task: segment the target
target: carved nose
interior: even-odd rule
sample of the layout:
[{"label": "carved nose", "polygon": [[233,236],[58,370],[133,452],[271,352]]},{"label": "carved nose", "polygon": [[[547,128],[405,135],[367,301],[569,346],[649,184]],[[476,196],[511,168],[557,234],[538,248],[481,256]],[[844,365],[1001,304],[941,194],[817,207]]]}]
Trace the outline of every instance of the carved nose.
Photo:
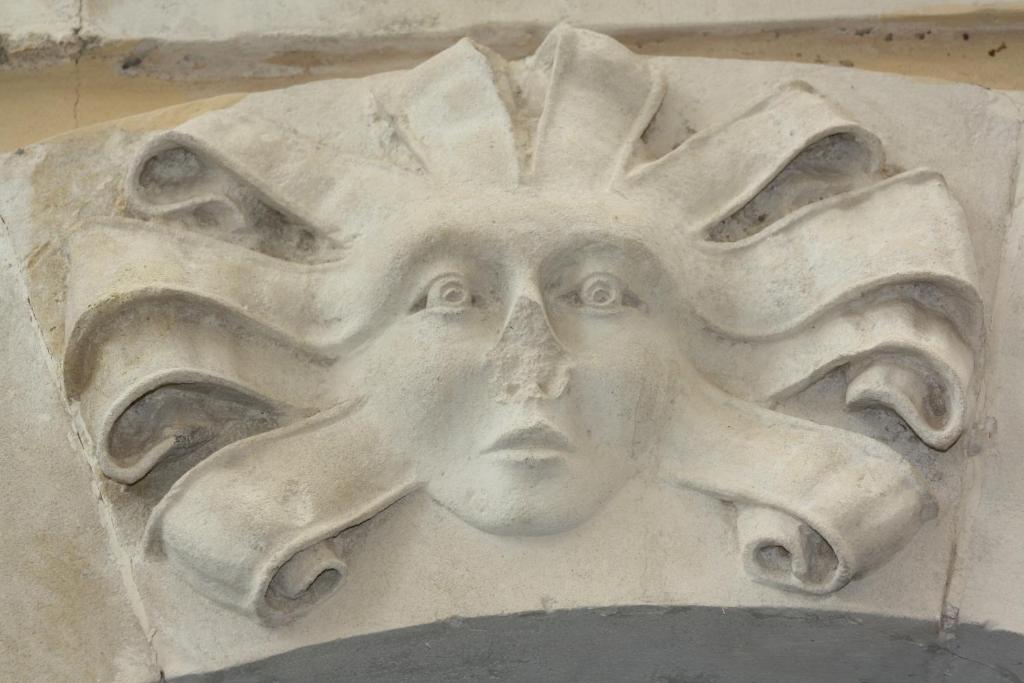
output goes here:
[{"label": "carved nose", "polygon": [[542,304],[534,298],[524,295],[517,299],[507,319],[498,342],[488,353],[487,361],[491,374],[492,393],[499,402],[511,402],[532,399],[552,399],[561,396],[568,386],[570,368],[568,354],[555,337]]}]

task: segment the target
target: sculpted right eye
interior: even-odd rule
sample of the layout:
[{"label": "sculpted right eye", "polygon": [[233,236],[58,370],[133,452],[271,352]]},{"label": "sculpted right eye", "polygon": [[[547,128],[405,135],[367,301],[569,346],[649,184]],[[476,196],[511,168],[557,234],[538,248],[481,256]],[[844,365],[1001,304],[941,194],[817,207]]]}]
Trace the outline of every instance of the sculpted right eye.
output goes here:
[{"label": "sculpted right eye", "polygon": [[475,303],[475,299],[464,276],[456,273],[448,273],[437,277],[427,286],[426,290],[416,302],[411,311],[413,313],[428,309],[432,309],[442,312],[455,312],[469,308]]},{"label": "sculpted right eye", "polygon": [[579,288],[578,295],[581,304],[596,309],[612,309],[622,304],[623,298],[623,288],[616,277],[603,273],[599,273],[586,278]]}]

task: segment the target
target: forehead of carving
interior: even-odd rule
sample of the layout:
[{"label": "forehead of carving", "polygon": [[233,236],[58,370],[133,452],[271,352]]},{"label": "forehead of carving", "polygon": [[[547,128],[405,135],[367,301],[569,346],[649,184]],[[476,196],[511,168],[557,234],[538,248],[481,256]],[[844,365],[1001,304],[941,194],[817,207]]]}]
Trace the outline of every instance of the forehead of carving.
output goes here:
[{"label": "forehead of carving", "polygon": [[537,265],[564,249],[581,247],[593,241],[620,245],[625,253],[645,253],[651,258],[670,249],[671,233],[661,229],[656,220],[643,207],[611,195],[582,198],[578,196],[550,195],[517,192],[513,193],[482,193],[470,198],[435,199],[407,204],[401,216],[378,226],[374,233],[361,236],[353,255],[358,259],[378,262],[385,259],[399,269],[408,268],[431,253],[473,253],[506,263],[517,261]]},{"label": "forehead of carving", "polygon": [[641,241],[603,225],[577,224],[562,228],[525,222],[508,226],[508,235],[500,236],[497,229],[485,229],[459,224],[441,226],[432,232],[411,237],[406,249],[387,257],[396,277],[431,269],[442,263],[450,264],[457,269],[460,264],[475,264],[496,272],[537,274],[545,284],[560,281],[567,271],[586,263],[614,264],[617,269],[645,278],[658,279],[667,268],[660,258]]}]

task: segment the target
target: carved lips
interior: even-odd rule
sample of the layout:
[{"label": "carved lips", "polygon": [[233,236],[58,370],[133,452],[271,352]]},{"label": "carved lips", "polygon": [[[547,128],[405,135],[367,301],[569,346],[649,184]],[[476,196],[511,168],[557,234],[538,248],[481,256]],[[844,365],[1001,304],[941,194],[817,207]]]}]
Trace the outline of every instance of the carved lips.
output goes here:
[{"label": "carved lips", "polygon": [[551,462],[562,458],[564,454],[573,450],[571,442],[567,436],[545,421],[538,421],[530,425],[510,430],[494,441],[484,452],[510,462],[533,465],[543,462]]}]

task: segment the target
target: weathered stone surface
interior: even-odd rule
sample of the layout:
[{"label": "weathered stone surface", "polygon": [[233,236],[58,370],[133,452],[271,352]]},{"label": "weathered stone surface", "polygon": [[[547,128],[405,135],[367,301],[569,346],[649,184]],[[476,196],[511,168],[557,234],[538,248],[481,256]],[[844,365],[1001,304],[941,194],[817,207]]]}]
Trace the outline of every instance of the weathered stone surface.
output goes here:
[{"label": "weathered stone surface", "polygon": [[493,0],[464,4],[441,0],[428,0],[421,3],[313,0],[250,4],[235,2],[213,4],[194,0],[152,6],[120,0],[21,0],[0,5],[0,42],[16,59],[58,56],[51,48],[64,44],[66,58],[74,58],[85,45],[149,43],[138,47],[143,54],[162,44],[230,43],[256,50],[260,40],[302,51],[295,39],[306,40],[305,50],[314,54],[331,42],[358,51],[361,41],[405,51],[415,49],[414,44],[438,46],[439,42],[470,34],[507,45],[522,44],[560,22],[569,22],[605,32],[645,32],[654,27],[663,32],[760,26],[771,27],[856,20],[871,22],[916,19],[922,21],[995,12],[1012,16],[1020,5],[1012,0],[962,3],[954,6],[939,0],[876,0],[854,3],[844,0],[826,0],[816,3],[757,1],[733,3],[682,3],[665,0],[652,0],[627,6],[610,0],[588,0],[566,3],[551,3],[538,0],[510,3]]},{"label": "weathered stone surface", "polygon": [[986,511],[981,477],[1004,476],[983,437],[990,424],[983,380],[999,367],[1003,246],[1015,190],[1021,112],[1010,98],[990,91],[817,66],[636,56],[606,36],[561,26],[528,59],[510,62],[467,39],[411,70],[226,98],[82,132],[9,156],[0,212],[9,217],[12,251],[96,477],[113,542],[130,568],[163,670],[172,678],[235,667],[302,647],[444,619],[637,604],[846,611],[934,625],[937,646],[953,635],[960,598],[985,589],[963,586],[963,530],[975,525],[980,539],[1005,493]]},{"label": "weathered stone surface", "polygon": [[9,52],[40,47],[48,43],[73,42],[75,33],[80,24],[79,8],[81,3],[76,0],[24,0],[17,2],[9,2],[0,7],[0,44]]},{"label": "weathered stone surface", "polygon": [[480,29],[507,36],[514,30],[532,30],[566,21],[605,31],[645,28],[654,24],[665,30],[689,27],[705,27],[895,17],[902,15],[921,16],[963,13],[984,9],[1015,9],[1020,6],[1010,0],[962,3],[954,8],[940,0],[869,0],[855,4],[846,0],[822,0],[814,3],[762,0],[722,3],[651,0],[626,6],[613,0],[587,0],[563,3],[528,0],[512,3],[495,0],[463,4],[442,0],[429,0],[413,5],[402,2],[369,2],[363,0],[262,3],[253,7],[239,2],[215,5],[196,0],[179,2],[156,11],[141,11],[137,4],[124,0],[83,0],[84,31],[109,39],[222,40],[258,34],[273,25],[280,33],[298,33],[335,38],[341,36],[370,37],[413,35],[427,40],[434,35],[461,35]]},{"label": "weathered stone surface", "polygon": [[[6,230],[17,220],[0,207],[0,321],[0,349],[0,385],[3,407],[0,417],[0,549],[5,577],[0,590],[3,617],[0,621],[0,681],[81,681],[137,683],[156,681],[160,674],[134,609],[143,610],[132,587],[125,587],[103,521],[95,486],[53,375],[47,354],[29,308],[21,270],[23,262],[12,253]],[[0,168],[0,177],[8,177],[19,165],[10,161]]]},{"label": "weathered stone surface", "polygon": [[[949,612],[963,622],[984,625],[989,628],[1024,633],[1024,587],[1021,580],[1024,575],[1024,548],[1020,541],[1020,529],[1024,528],[1024,425],[1019,417],[1024,409],[1024,363],[1020,341],[1024,336],[1024,259],[1024,216],[1021,212],[1021,179],[1017,168],[1017,190],[1013,200],[1013,210],[1003,251],[1002,272],[997,293],[990,340],[990,360],[985,385],[986,405],[971,436],[971,448],[979,484],[965,500],[965,526],[958,551],[957,571],[951,586]],[[1019,93],[1014,93],[1017,102],[1024,102]]]},{"label": "weathered stone surface", "polygon": [[1014,2],[948,4],[929,0],[854,3],[848,2],[647,2],[623,4],[597,0],[562,3],[528,2],[418,3],[281,0],[272,3],[186,2],[155,4],[109,1],[21,0],[0,4],[0,150],[8,151],[72,129],[224,93],[258,91],[327,78],[352,77],[412,67],[468,34],[511,59],[529,55],[552,27],[562,20],[611,34],[633,50],[650,55],[696,56],[821,63],[967,82],[995,88],[1024,88],[1020,57],[1024,40],[1024,11]]}]

